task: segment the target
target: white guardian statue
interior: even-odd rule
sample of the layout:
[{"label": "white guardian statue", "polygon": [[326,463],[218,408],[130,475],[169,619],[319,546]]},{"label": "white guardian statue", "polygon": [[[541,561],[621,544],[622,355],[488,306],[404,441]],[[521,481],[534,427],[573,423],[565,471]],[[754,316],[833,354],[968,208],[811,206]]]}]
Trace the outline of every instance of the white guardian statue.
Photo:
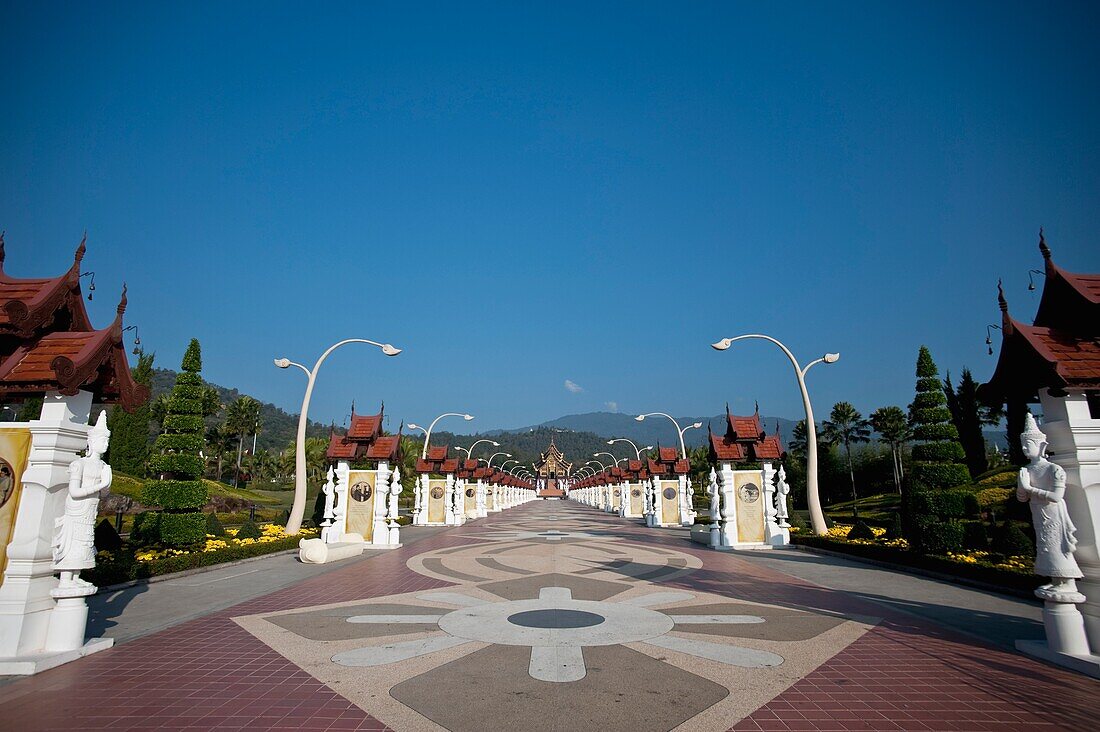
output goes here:
[{"label": "white guardian statue", "polygon": [[1045,454],[1048,444],[1046,435],[1039,428],[1033,416],[1029,412],[1025,418],[1025,429],[1021,435],[1023,452],[1029,463],[1019,471],[1017,499],[1030,504],[1036,536],[1036,555],[1034,573],[1051,579],[1051,583],[1042,586],[1035,593],[1041,597],[1077,592],[1075,580],[1083,576],[1073,555],[1076,547],[1075,528],[1070,518],[1065,501],[1066,473],[1062,467],[1047,460]]},{"label": "white guardian statue", "polygon": [[72,462],[69,467],[69,480],[63,515],[55,520],[55,533],[53,541],[54,570],[61,573],[59,589],[82,587],[90,588],[92,584],[78,578],[80,571],[93,568],[95,564],[94,534],[99,500],[108,494],[112,479],[111,467],[101,459],[107,450],[110,434],[106,422],[106,412],[102,410],[95,425],[89,432],[87,455]]}]

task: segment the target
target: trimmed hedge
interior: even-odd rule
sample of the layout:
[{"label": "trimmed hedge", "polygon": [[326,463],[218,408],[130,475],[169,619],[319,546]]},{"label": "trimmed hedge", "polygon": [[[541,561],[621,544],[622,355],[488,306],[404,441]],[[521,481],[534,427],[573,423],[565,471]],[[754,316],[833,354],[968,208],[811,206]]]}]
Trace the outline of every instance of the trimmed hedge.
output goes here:
[{"label": "trimmed hedge", "polygon": [[949,440],[949,442],[936,442],[915,444],[912,449],[912,458],[916,461],[939,462],[952,462],[965,459],[965,452],[960,443]]},{"label": "trimmed hedge", "polygon": [[919,425],[914,428],[913,435],[914,439],[919,440],[935,441],[946,440],[958,440],[958,435],[957,428],[952,424],[936,423],[938,424],[927,424]]},{"label": "trimmed hedge", "polygon": [[103,518],[96,526],[94,532],[94,545],[97,551],[115,551],[121,548],[123,544],[122,540],[117,531],[109,519]]},{"label": "trimmed hedge", "polygon": [[874,532],[868,524],[861,520],[855,523],[849,531],[847,538],[851,540],[855,539],[872,541],[876,538]]},{"label": "trimmed hedge", "polygon": [[82,572],[82,577],[96,585],[103,586],[198,568],[297,548],[302,537],[295,536],[270,542],[256,543],[245,546],[234,546],[211,552],[198,551],[176,556],[167,557],[147,562],[137,562],[129,551],[123,552],[121,556],[110,559],[100,559],[95,568]]},{"label": "trimmed hedge", "polygon": [[964,533],[963,544],[965,549],[981,551],[988,551],[989,547],[989,537],[985,525],[982,521],[963,521]]},{"label": "trimmed hedge", "polygon": [[877,544],[858,544],[815,535],[792,536],[792,544],[814,548],[819,548],[868,559],[927,570],[1007,588],[1028,596],[1042,581],[1030,572],[1016,572],[979,564],[964,564],[942,557],[922,555],[909,550]]},{"label": "trimmed hedge", "polygon": [[[162,473],[177,473],[189,475],[202,474],[204,466],[203,458],[198,455],[176,452],[165,453],[152,455],[149,460],[150,471],[155,474]],[[162,446],[158,442],[158,447]]]},{"label": "trimmed hedge", "polygon": [[159,527],[160,541],[170,546],[183,547],[197,544],[205,539],[206,519],[205,514],[198,512],[179,513],[164,511],[160,517]]},{"label": "trimmed hedge", "polygon": [[262,536],[262,532],[257,524],[251,520],[247,520],[239,529],[236,535],[236,539],[244,539],[246,538],[257,539]]},{"label": "trimmed hedge", "polygon": [[136,514],[130,534],[130,543],[136,545],[142,545],[156,543],[159,539],[160,535],[159,530],[161,513],[154,511],[147,511]]},{"label": "trimmed hedge", "polygon": [[175,430],[183,432],[194,432],[202,430],[204,426],[204,421],[201,415],[183,414],[167,414],[163,422],[165,430]]},{"label": "trimmed hedge", "polygon": [[935,555],[945,555],[949,553],[959,553],[963,551],[964,537],[964,527],[962,522],[954,520],[943,520],[933,517],[917,516],[914,521],[915,532],[911,543],[915,551],[922,554]]},{"label": "trimmed hedge", "polygon": [[993,544],[994,550],[1007,556],[1035,556],[1035,546],[1031,539],[1012,521],[1005,521],[994,531]]},{"label": "trimmed hedge", "polygon": [[917,463],[911,467],[911,471],[914,482],[918,481],[930,487],[941,488],[949,488],[967,484],[970,480],[968,468],[963,464],[953,463]]},{"label": "trimmed hedge", "polygon": [[200,375],[197,373],[189,373],[185,371],[177,374],[175,385],[186,386],[198,386],[200,387],[204,385]]},{"label": "trimmed hedge", "polygon": [[204,447],[203,435],[183,433],[175,434],[164,434],[157,437],[157,445],[163,449],[175,452],[189,452],[196,453]]},{"label": "trimmed hedge", "polygon": [[218,518],[216,512],[212,511],[207,514],[206,525],[206,534],[212,536],[221,537],[226,535],[226,531]]},{"label": "trimmed hedge", "polygon": [[200,480],[150,480],[144,485],[142,502],[146,504],[160,506],[166,509],[174,509],[191,508],[205,504],[207,497],[207,490],[205,484]]},{"label": "trimmed hedge", "polygon": [[923,491],[912,494],[910,498],[913,513],[916,518],[933,517],[944,519],[952,519],[976,517],[980,510],[977,498],[974,494],[964,489]]}]

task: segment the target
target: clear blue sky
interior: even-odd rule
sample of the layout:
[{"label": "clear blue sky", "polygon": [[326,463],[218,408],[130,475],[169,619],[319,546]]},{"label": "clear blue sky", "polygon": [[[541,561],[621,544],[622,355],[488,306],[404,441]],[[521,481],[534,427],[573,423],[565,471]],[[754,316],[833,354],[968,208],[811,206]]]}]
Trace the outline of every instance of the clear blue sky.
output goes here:
[{"label": "clear blue sky", "polygon": [[357,345],[340,350],[323,368],[310,416],[341,422],[353,397],[365,410],[384,398],[395,419],[422,421],[443,410],[469,410],[480,417],[470,428],[514,427],[566,414],[607,408],[713,415],[728,401],[736,411],[799,417],[801,406],[790,369],[776,348],[746,343],[719,355],[707,345],[722,336],[759,330],[781,338],[804,359],[838,349],[841,363],[812,372],[811,387],[819,414],[843,399],[864,411],[912,399],[916,350],[925,342],[942,368],[990,376],[984,325],[998,321],[995,282],[1003,276],[1014,315],[1031,318],[1037,299],[1026,291],[1028,268],[1040,267],[1036,230],[1043,224],[1057,261],[1077,271],[1100,271],[1100,14],[1095,3],[604,3],[495,4],[325,3],[5,3],[0,14],[0,227],[7,231],[9,273],[53,276],[66,268],[83,229],[89,230],[88,268],[97,272],[93,319],[109,323],[123,279],[130,287],[128,317],[162,366],[177,367],[189,337],[202,340],[207,378],[297,411],[305,378],[272,367],[275,355],[310,362],[335,339],[357,336],[389,341],[407,350],[394,360]]}]

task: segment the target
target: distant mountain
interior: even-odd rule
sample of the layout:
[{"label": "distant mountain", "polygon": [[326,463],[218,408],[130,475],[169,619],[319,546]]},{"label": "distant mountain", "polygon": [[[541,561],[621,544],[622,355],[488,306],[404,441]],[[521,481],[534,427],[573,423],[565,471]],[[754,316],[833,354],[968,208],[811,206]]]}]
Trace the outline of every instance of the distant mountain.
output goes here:
[{"label": "distant mountain", "polygon": [[[640,423],[630,414],[604,412],[593,412],[565,416],[543,423],[513,430],[497,431],[489,434],[514,434],[544,428],[593,433],[606,438],[623,437],[633,440],[641,446],[652,445],[679,446],[675,429],[670,421],[663,417],[649,417]],[[708,423],[715,433],[725,433],[725,413],[710,417],[675,416],[681,428],[696,422],[702,422],[702,428],[688,430],[684,436],[686,446],[691,447],[705,444]],[[774,433],[777,421],[782,441],[787,444],[797,421],[783,418],[761,416],[762,424],[769,434]]]}]

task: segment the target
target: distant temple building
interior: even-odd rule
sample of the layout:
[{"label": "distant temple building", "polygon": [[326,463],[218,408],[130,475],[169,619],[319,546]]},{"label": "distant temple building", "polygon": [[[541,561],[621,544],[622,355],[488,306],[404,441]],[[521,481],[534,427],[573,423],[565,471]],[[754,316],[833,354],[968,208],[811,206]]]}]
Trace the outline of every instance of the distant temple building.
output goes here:
[{"label": "distant temple building", "polygon": [[560,486],[559,481],[563,481],[569,478],[572,472],[573,465],[566,460],[564,455],[555,444],[552,436],[551,442],[546,452],[542,453],[536,466],[538,497],[543,498],[562,498],[566,497],[566,491]]}]

